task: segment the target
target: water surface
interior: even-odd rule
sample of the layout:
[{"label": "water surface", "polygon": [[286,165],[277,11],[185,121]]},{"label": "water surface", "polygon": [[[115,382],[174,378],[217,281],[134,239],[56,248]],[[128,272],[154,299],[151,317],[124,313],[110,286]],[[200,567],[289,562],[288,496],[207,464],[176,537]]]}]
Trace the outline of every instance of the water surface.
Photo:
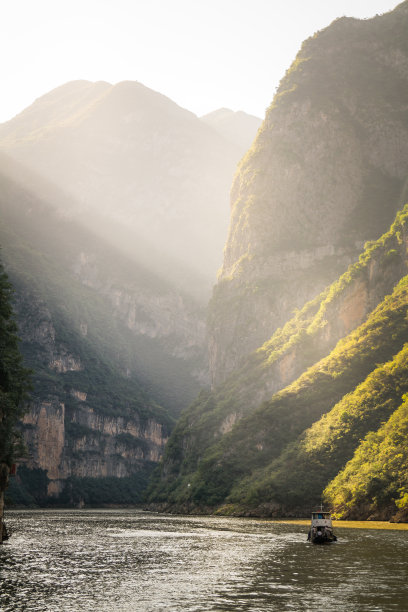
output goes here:
[{"label": "water surface", "polygon": [[168,516],[131,510],[60,510],[56,511],[8,511],[7,522],[14,534],[0,549],[0,610],[5,612],[18,610],[74,612],[83,611],[219,611],[345,611],[408,611],[408,531],[337,528],[338,542],[327,546],[314,546],[306,542],[307,527],[298,524],[234,518]]}]

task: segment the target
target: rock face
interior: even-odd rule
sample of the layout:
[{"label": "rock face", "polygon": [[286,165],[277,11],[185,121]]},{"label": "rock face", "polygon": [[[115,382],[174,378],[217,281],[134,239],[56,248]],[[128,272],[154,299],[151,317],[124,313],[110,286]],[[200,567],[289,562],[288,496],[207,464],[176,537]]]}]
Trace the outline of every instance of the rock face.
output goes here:
[{"label": "rock face", "polygon": [[132,334],[159,342],[171,356],[197,364],[193,376],[203,384],[208,384],[209,379],[206,361],[206,335],[204,309],[197,303],[187,297],[175,288],[170,286],[158,286],[154,284],[135,282],[131,274],[121,279],[119,268],[107,270],[99,254],[91,251],[80,251],[72,265],[73,272],[83,285],[91,288],[107,299],[111,306],[113,317],[123,322]]},{"label": "rock face", "polygon": [[[73,221],[64,217],[47,201],[36,195],[36,182],[19,167],[4,158],[0,172],[2,187],[0,198],[1,223],[0,238],[4,263],[14,287],[14,304],[25,362],[33,371],[33,388],[30,410],[21,425],[29,452],[28,461],[19,467],[17,478],[24,494],[13,489],[9,495],[19,496],[21,503],[47,503],[54,498],[61,503],[104,503],[104,498],[95,498],[96,490],[115,493],[110,502],[127,503],[138,501],[152,467],[160,457],[176,416],[193,399],[201,385],[208,380],[205,360],[204,319],[202,309],[194,300],[152,274]],[[53,195],[53,187],[42,184],[39,191]],[[19,170],[26,183],[23,188],[18,182]],[[99,479],[105,480],[101,485],[91,484]]]},{"label": "rock face", "polygon": [[47,475],[47,498],[58,498],[64,490],[67,480],[72,477],[85,478],[104,478],[108,477],[123,478],[129,477],[145,469],[146,464],[155,463],[160,459],[168,436],[168,429],[164,428],[163,424],[152,418],[142,423],[138,415],[126,417],[118,417],[101,414],[85,404],[67,408],[63,402],[51,399],[47,402],[34,401],[23,421],[23,435],[30,456],[25,466],[32,470],[44,470]]},{"label": "rock face", "polygon": [[18,116],[0,126],[0,147],[31,170],[59,186],[72,199],[53,202],[66,214],[81,220],[111,243],[168,279],[175,279],[188,290],[207,294],[222,260],[222,250],[226,239],[229,212],[228,195],[236,165],[243,153],[241,146],[223,136],[205,122],[162,95],[136,82],[123,82],[114,86],[104,82],[77,81],[65,84],[42,97]]},{"label": "rock face", "polygon": [[[379,241],[369,246],[359,260],[341,278],[314,300],[307,304],[260,348],[246,359],[242,367],[229,375],[226,380],[209,394],[201,394],[193,405],[182,416],[176,426],[164,456],[160,475],[152,492],[152,499],[167,503],[169,508],[188,501],[194,494],[200,500],[197,490],[204,479],[211,481],[212,475],[205,474],[205,467],[215,455],[219,463],[223,462],[227,474],[231,469],[229,456],[234,452],[237,463],[240,445],[259,451],[258,460],[262,466],[262,453],[267,457],[268,435],[287,440],[299,421],[303,422],[318,403],[312,394],[304,406],[301,397],[302,388],[308,384],[297,381],[307,380],[307,373],[314,369],[319,373],[319,361],[338,349],[356,328],[365,322],[393,290],[408,269],[407,250],[408,241],[407,224],[407,209],[392,227]],[[381,359],[392,357],[406,339],[406,333],[402,325],[402,337],[395,333],[395,344],[383,350]],[[334,382],[325,401],[329,407],[338,393]],[[278,399],[286,393],[293,405],[280,407]],[[275,402],[278,415],[267,414],[268,401]],[[324,377],[316,381],[316,388],[324,387]],[[374,355],[377,339],[368,351]],[[286,422],[289,414],[293,414],[293,423]],[[215,482],[223,479],[223,475],[216,475]],[[298,395],[301,409],[296,407],[296,399]],[[394,339],[391,327],[388,335]],[[232,474],[223,480],[231,481]],[[356,349],[348,351],[351,357]],[[300,464],[296,469],[296,473],[301,470]],[[219,457],[225,453],[225,461]],[[187,481],[192,485],[186,489]]]},{"label": "rock face", "polygon": [[365,21],[342,18],[304,43],[294,63],[282,81],[253,146],[241,163],[232,188],[230,229],[222,269],[212,299],[209,322],[210,361],[214,384],[222,381],[229,372],[242,363],[244,357],[259,346],[299,308],[338,276],[358,255],[365,240],[375,239],[385,231],[405,198],[408,162],[408,50],[403,32],[408,20],[408,5],[404,2],[391,13]]},{"label": "rock face", "polygon": [[[408,1],[389,14],[366,21],[340,19],[306,43],[286,75],[253,146],[241,164],[233,187],[231,226],[222,269],[209,311],[210,354],[214,385],[212,392],[202,393],[179,420],[167,446],[161,465],[152,479],[149,494],[154,507],[171,511],[236,513],[251,516],[302,516],[326,494],[330,503],[346,517],[405,517],[408,506],[406,463],[407,326],[408,284],[407,270],[408,218],[408,148],[398,140],[401,133],[407,135],[408,83],[408,47],[404,33],[408,24]],[[364,496],[364,513],[357,505]],[[376,450],[381,447],[381,459],[377,463]]]},{"label": "rock face", "polygon": [[[22,433],[29,454],[24,464],[25,471],[42,471],[46,478],[46,490],[39,499],[28,486],[28,492],[40,503],[60,498],[71,479],[130,478],[139,473],[144,475],[160,458],[171,428],[171,419],[146,396],[131,373],[119,371],[95,351],[79,331],[70,330],[70,340],[63,334],[58,309],[51,311],[44,303],[26,289],[21,294],[17,282],[15,307],[22,343],[22,351],[26,361],[34,370],[34,386],[28,411],[22,422]],[[89,321],[89,333],[93,336],[93,325]]]}]

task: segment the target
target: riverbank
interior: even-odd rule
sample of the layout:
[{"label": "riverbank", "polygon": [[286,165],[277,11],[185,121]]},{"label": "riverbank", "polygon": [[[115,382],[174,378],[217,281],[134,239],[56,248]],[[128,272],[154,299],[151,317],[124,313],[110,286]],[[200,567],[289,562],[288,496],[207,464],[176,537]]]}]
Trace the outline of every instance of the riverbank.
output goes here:
[{"label": "riverbank", "polygon": [[[408,523],[395,523],[383,521],[359,521],[337,520],[333,520],[333,526],[335,529],[339,528],[366,529],[389,530],[397,530],[408,531]],[[310,519],[272,519],[271,521],[275,523],[310,526]]]},{"label": "riverbank", "polygon": [[8,484],[9,472],[9,467],[4,463],[0,463],[0,545],[7,537],[7,532],[5,528],[3,519],[4,511],[4,493],[6,489]]},{"label": "riverbank", "polygon": [[[226,504],[217,508],[206,506],[200,506],[187,502],[180,504],[174,504],[164,502],[145,504],[143,510],[176,515],[211,516],[279,520],[285,519],[289,521],[304,520],[305,516],[310,516],[311,508],[303,507],[287,509],[277,504],[265,504],[255,507],[250,507],[237,504]],[[359,522],[374,524],[406,524],[408,529],[408,510],[400,510],[394,506],[385,508],[380,511],[370,507],[365,506],[354,510],[354,514],[337,521],[340,525]],[[331,515],[336,516],[333,510]]]}]

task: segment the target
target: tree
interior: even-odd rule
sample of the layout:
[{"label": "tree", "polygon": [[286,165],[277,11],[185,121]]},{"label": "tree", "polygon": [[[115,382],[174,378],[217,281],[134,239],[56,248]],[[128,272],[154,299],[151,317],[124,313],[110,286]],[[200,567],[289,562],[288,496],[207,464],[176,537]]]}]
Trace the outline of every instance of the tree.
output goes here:
[{"label": "tree", "polygon": [[25,410],[24,400],[30,387],[29,378],[30,374],[29,370],[23,367],[22,360],[18,345],[17,326],[14,319],[12,305],[12,287],[0,262],[0,464],[4,464],[10,467],[15,459],[19,438],[16,432],[16,424],[23,415]]},{"label": "tree", "polygon": [[18,345],[17,327],[13,317],[13,312],[11,303],[12,295],[12,288],[4,271],[2,264],[0,262],[0,543],[7,538],[7,531],[3,521],[4,491],[8,483],[9,469],[15,458],[19,444],[19,437],[16,431],[16,425],[24,412],[24,400],[29,387],[29,370],[23,367],[22,360]]}]

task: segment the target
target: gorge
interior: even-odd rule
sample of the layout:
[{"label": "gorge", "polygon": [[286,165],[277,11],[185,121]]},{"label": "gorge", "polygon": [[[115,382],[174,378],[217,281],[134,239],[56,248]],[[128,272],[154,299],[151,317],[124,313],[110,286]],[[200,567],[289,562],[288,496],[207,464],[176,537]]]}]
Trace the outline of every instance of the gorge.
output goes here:
[{"label": "gorge", "polygon": [[[144,503],[151,509],[188,513],[214,513],[251,516],[302,516],[323,497],[341,518],[408,520],[407,364],[408,134],[408,0],[390,12],[367,20],[341,18],[306,40],[281,82],[260,128],[257,119],[222,109],[200,119],[141,83],[71,82],[47,94],[0,128],[0,194],[2,260],[15,290],[14,305],[25,365],[33,370],[30,408],[19,425],[29,452],[8,492],[16,503],[87,505]],[[207,307],[226,237],[223,263]],[[228,188],[232,183],[228,234]],[[245,154],[251,129],[254,141]]]}]

